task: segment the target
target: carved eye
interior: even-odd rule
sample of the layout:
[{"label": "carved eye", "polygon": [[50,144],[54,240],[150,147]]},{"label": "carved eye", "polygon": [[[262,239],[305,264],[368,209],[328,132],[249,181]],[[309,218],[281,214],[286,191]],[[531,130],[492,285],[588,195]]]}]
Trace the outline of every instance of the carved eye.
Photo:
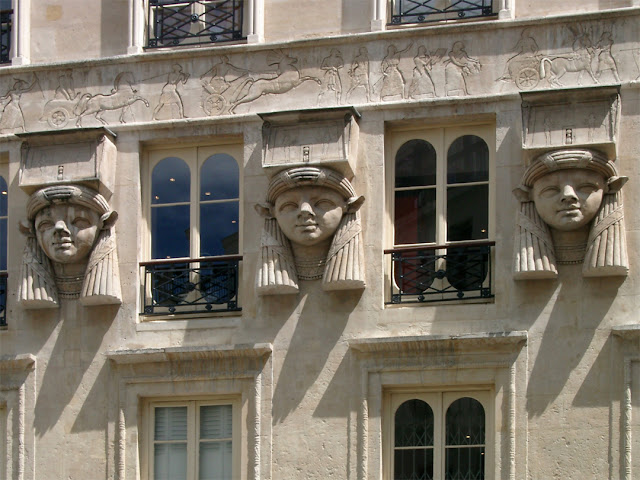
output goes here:
[{"label": "carved eye", "polygon": [[319,199],[315,204],[315,206],[320,208],[324,210],[332,210],[330,209],[336,208],[336,204],[332,201],[327,199]]},{"label": "carved eye", "polygon": [[43,232],[54,227],[54,223],[48,220],[44,220],[44,221],[39,222],[36,227],[39,232]]},{"label": "carved eye", "polygon": [[90,221],[85,218],[81,217],[76,217],[72,222],[73,225],[78,228],[81,229],[89,228],[92,225]]},{"label": "carved eye", "polygon": [[298,209],[298,205],[294,202],[289,202],[282,204],[279,209],[280,212],[284,212],[286,213],[295,211]]},{"label": "carved eye", "polygon": [[578,187],[578,192],[586,194],[590,194],[600,189],[599,185],[589,183],[587,184],[583,184]]},{"label": "carved eye", "polygon": [[540,192],[540,196],[547,198],[553,197],[553,196],[557,195],[560,191],[560,189],[556,186],[550,186],[545,188]]}]

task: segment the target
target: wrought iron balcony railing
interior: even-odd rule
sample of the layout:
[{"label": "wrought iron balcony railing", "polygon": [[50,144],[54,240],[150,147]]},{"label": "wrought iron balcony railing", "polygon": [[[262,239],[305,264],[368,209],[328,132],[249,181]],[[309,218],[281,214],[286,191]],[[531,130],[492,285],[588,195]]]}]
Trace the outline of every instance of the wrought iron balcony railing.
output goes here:
[{"label": "wrought iron balcony railing", "polygon": [[11,60],[10,54],[13,23],[13,10],[0,10],[0,63],[9,63]]},{"label": "wrought iron balcony railing", "polygon": [[0,327],[7,327],[6,311],[7,289],[7,284],[8,276],[7,272],[0,272]]},{"label": "wrought iron balcony railing", "polygon": [[491,250],[496,242],[475,242],[445,246],[407,247],[385,250],[385,254],[390,255],[391,261],[390,296],[387,304],[435,302],[468,299],[487,299],[493,297],[491,271]]},{"label": "wrought iron balcony railing", "polygon": [[406,24],[468,18],[497,16],[493,9],[493,0],[394,0],[391,24]]},{"label": "wrought iron balcony railing", "polygon": [[147,46],[151,48],[235,41],[243,38],[242,29],[244,0],[149,0],[149,6],[148,17],[149,21]]},{"label": "wrought iron balcony railing", "polygon": [[228,255],[230,256],[207,257],[192,259],[183,258],[166,260],[154,260],[141,263],[144,281],[143,300],[143,315],[158,315],[212,312],[240,311],[238,290],[239,264],[242,259],[242,255]]}]

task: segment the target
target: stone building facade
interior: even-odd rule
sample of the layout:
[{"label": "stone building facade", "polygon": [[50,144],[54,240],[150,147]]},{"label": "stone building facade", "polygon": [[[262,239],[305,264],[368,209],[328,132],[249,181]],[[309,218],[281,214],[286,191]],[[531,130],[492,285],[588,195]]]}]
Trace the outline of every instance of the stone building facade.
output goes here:
[{"label": "stone building facade", "polygon": [[636,0],[533,1],[529,0],[334,0],[307,2],[292,0],[45,0],[3,1],[0,82],[0,280],[4,280],[0,326],[0,480],[82,479],[504,479],[631,479],[640,469],[640,320],[640,210],[640,2]]}]

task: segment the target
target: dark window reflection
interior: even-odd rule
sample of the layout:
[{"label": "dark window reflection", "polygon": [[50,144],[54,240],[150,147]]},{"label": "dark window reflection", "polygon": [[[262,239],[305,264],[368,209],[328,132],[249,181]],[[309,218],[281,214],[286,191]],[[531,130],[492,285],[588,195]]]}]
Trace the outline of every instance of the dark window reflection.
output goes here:
[{"label": "dark window reflection", "polygon": [[229,255],[238,253],[239,211],[239,204],[236,200],[231,202],[201,204],[200,211],[200,228],[201,256]]},{"label": "dark window reflection", "polygon": [[239,169],[236,160],[228,154],[217,154],[208,158],[201,167],[200,174],[200,200],[202,201],[239,198]]},{"label": "dark window reflection", "polygon": [[168,157],[159,162],[154,168],[152,174],[152,204],[164,204],[190,201],[190,171],[188,165],[182,160],[176,157]]},{"label": "dark window reflection", "polygon": [[445,479],[450,480],[476,479],[481,480],[485,478],[484,474],[485,466],[484,462],[485,446],[485,414],[483,406],[476,399],[465,397],[453,402],[447,410],[445,423],[446,433],[446,440]]},{"label": "dark window reflection", "polygon": [[394,480],[407,480],[420,479],[431,480],[433,476],[433,451],[434,429],[434,415],[430,406],[422,400],[414,399],[405,402],[397,409],[394,420],[394,449]]},{"label": "dark window reflection", "polygon": [[184,257],[190,257],[190,205],[175,205],[173,206],[167,206],[153,207],[151,212],[152,258],[157,259]]},{"label": "dark window reflection", "polygon": [[436,192],[435,188],[425,189],[396,191],[395,196],[395,245],[426,243],[431,243],[435,242],[436,234]]},{"label": "dark window reflection", "polygon": [[8,189],[7,184],[4,178],[0,176],[0,217],[4,217],[8,215]]},{"label": "dark window reflection", "polygon": [[4,178],[0,176],[0,271],[7,271],[7,226],[8,218],[7,220],[8,210],[8,191],[7,184]]},{"label": "dark window reflection", "polygon": [[447,237],[448,241],[456,241],[484,239],[488,238],[488,184],[450,187],[447,190]]},{"label": "dark window reflection", "polygon": [[449,148],[447,155],[447,184],[476,182],[483,181],[488,181],[489,161],[489,150],[485,141],[480,137],[473,135],[466,135],[458,138],[453,142]]},{"label": "dark window reflection", "polygon": [[395,158],[395,188],[435,185],[436,181],[436,152],[433,146],[424,140],[415,139],[407,142],[400,147]]}]

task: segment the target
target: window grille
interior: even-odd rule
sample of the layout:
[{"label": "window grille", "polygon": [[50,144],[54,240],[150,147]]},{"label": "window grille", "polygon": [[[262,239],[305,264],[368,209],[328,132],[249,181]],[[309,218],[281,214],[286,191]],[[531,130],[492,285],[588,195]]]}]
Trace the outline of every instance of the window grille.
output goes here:
[{"label": "window grille", "polygon": [[408,24],[429,22],[447,20],[497,16],[493,9],[493,0],[395,0],[393,4],[393,9],[391,19],[391,24]]},{"label": "window grille", "polygon": [[[11,60],[10,52],[11,48],[11,40],[13,24],[13,11],[10,7],[10,2],[0,2],[0,63],[9,63]],[[6,8],[7,4],[9,8]]]},{"label": "window grille", "polygon": [[165,0],[149,0],[149,6],[148,17],[149,21],[147,47],[152,48],[185,45],[192,45],[233,41],[242,39],[243,14],[244,0],[197,0],[187,1]]}]

